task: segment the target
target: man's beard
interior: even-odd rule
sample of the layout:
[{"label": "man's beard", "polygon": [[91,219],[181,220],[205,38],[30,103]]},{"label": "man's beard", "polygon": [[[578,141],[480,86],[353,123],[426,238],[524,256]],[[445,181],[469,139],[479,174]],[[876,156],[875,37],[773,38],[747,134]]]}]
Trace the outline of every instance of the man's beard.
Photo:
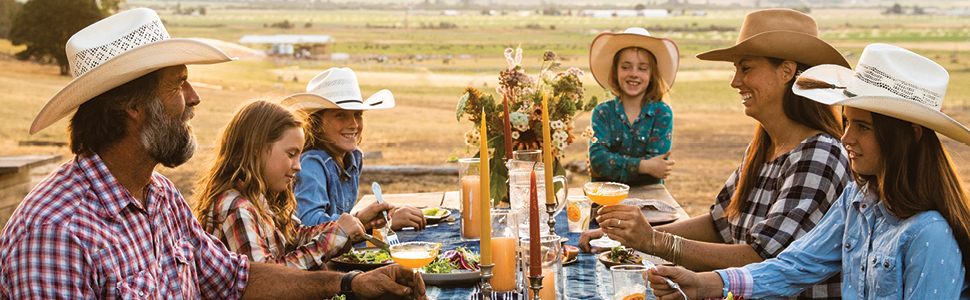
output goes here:
[{"label": "man's beard", "polygon": [[187,121],[194,116],[194,107],[186,107],[180,118],[167,118],[163,113],[164,109],[160,99],[156,99],[146,107],[147,124],[141,134],[142,143],[151,157],[166,167],[173,168],[186,162],[192,157],[197,146],[197,141]]}]

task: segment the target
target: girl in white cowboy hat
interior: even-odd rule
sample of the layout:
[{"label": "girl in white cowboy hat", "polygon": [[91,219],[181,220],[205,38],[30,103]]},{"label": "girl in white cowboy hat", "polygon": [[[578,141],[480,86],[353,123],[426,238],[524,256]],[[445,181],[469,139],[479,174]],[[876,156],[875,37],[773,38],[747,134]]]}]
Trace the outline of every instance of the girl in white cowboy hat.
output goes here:
[{"label": "girl in white cowboy hat", "polygon": [[326,269],[325,263],[346,251],[356,242],[361,241],[364,231],[363,226],[356,218],[345,214],[335,221],[313,226],[304,226],[292,219],[297,204],[292,189],[292,178],[300,169],[299,157],[305,141],[302,121],[295,114],[275,102],[257,100],[241,106],[220,134],[217,151],[208,170],[204,173],[199,183],[198,199],[194,212],[204,230],[220,240],[233,252],[244,254],[252,261],[280,264],[305,270]]},{"label": "girl in white cowboy hat", "polygon": [[690,298],[720,297],[729,292],[749,298],[768,298],[790,296],[841,271],[844,278],[842,296],[847,299],[965,299],[969,297],[965,265],[970,259],[970,199],[954,166],[936,133],[941,133],[970,146],[970,130],[940,111],[949,78],[947,71],[933,61],[901,48],[884,44],[871,44],[863,51],[855,72],[842,66],[822,65],[809,69],[800,75],[795,93],[824,104],[842,105],[846,129],[842,139],[849,154],[855,179],[813,230],[790,246],[776,258],[738,268],[698,274],[676,268],[661,267],[649,278],[658,297],[665,299],[675,292],[657,275],[668,276],[679,284]]},{"label": "girl in white cowboy hat", "polygon": [[651,37],[646,29],[635,27],[618,34],[608,33],[601,34],[593,40],[590,50],[590,67],[594,77],[600,85],[609,89],[616,97],[611,101],[601,103],[593,110],[591,122],[593,133],[589,148],[590,174],[592,181],[609,181],[625,183],[632,187],[660,183],[669,175],[674,161],[668,160],[672,133],[672,111],[664,101],[675,78],[679,60],[679,51],[671,39]]},{"label": "girl in white cowboy hat", "polygon": [[[295,191],[297,202],[297,215],[305,225],[313,225],[335,220],[351,212],[358,199],[359,179],[362,166],[362,151],[357,147],[362,139],[363,125],[363,110],[394,108],[394,98],[389,90],[382,90],[363,101],[355,73],[350,68],[331,68],[319,74],[309,82],[306,93],[295,94],[284,99],[282,103],[304,115],[304,127],[307,137],[300,160],[303,169],[296,174]],[[374,203],[356,212],[356,217],[363,223],[366,230],[383,227],[385,223],[382,212],[387,211],[391,216],[393,230],[411,226],[422,231],[425,227],[426,221],[422,212],[414,207],[395,207],[388,203]]]},{"label": "girl in white cowboy hat", "polygon": [[[696,55],[703,60],[728,61],[734,63],[736,70],[731,86],[737,90],[746,115],[758,121],[754,138],[748,148],[741,166],[731,175],[716,197],[709,213],[655,228],[648,223],[638,207],[622,205],[612,206],[600,210],[597,221],[610,227],[581,236],[580,245],[604,232],[624,245],[698,271],[737,267],[775,257],[787,246],[815,226],[850,181],[847,154],[840,143],[841,125],[833,108],[793,94],[791,88],[798,72],[819,64],[835,64],[848,67],[848,63],[835,48],[818,38],[816,22],[809,16],[789,9],[770,9],[751,12],[745,17],[736,45],[723,49],[716,49]],[[841,277],[835,276],[827,282],[816,286],[799,295],[800,299],[820,299],[839,298]]]}]

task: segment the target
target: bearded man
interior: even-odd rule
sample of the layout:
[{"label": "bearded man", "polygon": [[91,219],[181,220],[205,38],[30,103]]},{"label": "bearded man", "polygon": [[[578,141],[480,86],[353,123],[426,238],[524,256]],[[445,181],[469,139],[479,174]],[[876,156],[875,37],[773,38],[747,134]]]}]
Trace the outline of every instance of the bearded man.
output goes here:
[{"label": "bearded man", "polygon": [[309,272],[281,266],[251,262],[245,256],[232,253],[220,242],[204,232],[174,184],[153,170],[158,164],[174,168],[191,158],[197,144],[189,122],[201,100],[188,80],[187,64],[212,64],[233,60],[220,50],[197,40],[170,38],[156,12],[148,9],[133,9],[99,21],[75,34],[68,42],[67,50],[74,79],[48,101],[31,126],[32,135],[76,110],[69,124],[71,150],[76,156],[59,167],[28,194],[0,235],[0,299],[201,299],[271,298],[276,299],[327,298],[339,293],[364,298],[424,297],[424,283],[408,269],[395,264],[366,273]]}]

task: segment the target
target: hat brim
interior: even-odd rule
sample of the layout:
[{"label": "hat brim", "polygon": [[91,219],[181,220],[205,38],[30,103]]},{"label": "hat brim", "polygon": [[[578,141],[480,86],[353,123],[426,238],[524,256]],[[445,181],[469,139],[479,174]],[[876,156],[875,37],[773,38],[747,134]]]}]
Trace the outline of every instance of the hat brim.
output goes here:
[{"label": "hat brim", "polygon": [[[849,97],[843,93],[843,89],[803,89],[795,85],[792,90],[796,94],[824,104],[854,107],[924,126],[932,130],[965,144],[970,145],[970,129],[943,113],[939,111],[911,100],[898,97],[882,96],[864,96]],[[848,86],[856,73],[850,69],[832,65],[822,65],[806,70],[801,76],[824,81],[839,86]]]},{"label": "hat brim", "polygon": [[41,110],[35,118],[28,132],[32,135],[44,129],[73,112],[83,103],[101,94],[154,71],[170,66],[194,64],[213,64],[235,60],[219,49],[211,45],[194,39],[178,38],[172,38],[137,47],[115,56],[94,68],[75,78],[52,97]]},{"label": "hat brim", "polygon": [[834,64],[849,68],[849,64],[839,51],[824,41],[814,36],[799,32],[779,30],[759,33],[735,45],[727,48],[710,50],[696,55],[697,59],[712,61],[721,61],[734,62],[740,56],[746,55],[768,57],[790,60],[812,66],[827,64]]},{"label": "hat brim", "polygon": [[651,52],[656,59],[660,75],[666,83],[667,90],[673,85],[679,65],[679,50],[674,42],[670,39],[654,37],[631,33],[602,33],[593,40],[590,49],[590,68],[594,78],[600,86],[609,89],[615,94],[620,95],[620,91],[613,90],[609,83],[609,79],[614,57],[620,50],[630,47],[639,47]]},{"label": "hat brim", "polygon": [[392,93],[389,90],[385,89],[377,92],[364,101],[354,100],[331,100],[314,93],[300,93],[289,96],[282,100],[281,104],[294,110],[302,110],[310,113],[324,109],[364,110],[393,108],[396,104]]}]

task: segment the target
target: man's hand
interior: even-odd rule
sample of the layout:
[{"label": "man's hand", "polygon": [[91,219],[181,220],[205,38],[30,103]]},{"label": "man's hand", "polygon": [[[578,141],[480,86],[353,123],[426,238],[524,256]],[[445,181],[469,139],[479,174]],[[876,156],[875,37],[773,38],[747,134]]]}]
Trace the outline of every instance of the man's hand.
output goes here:
[{"label": "man's hand", "polygon": [[364,226],[365,231],[369,231],[373,228],[382,228],[386,223],[382,212],[394,207],[392,205],[386,202],[382,204],[375,202],[357,212],[356,216]]},{"label": "man's hand", "polygon": [[370,271],[361,274],[355,277],[351,285],[352,289],[359,299],[426,299],[424,282],[419,275],[413,273],[413,271],[398,264],[392,264]]},{"label": "man's hand", "polygon": [[396,231],[406,227],[412,227],[416,230],[424,230],[427,224],[426,218],[421,210],[410,206],[404,206],[391,211],[391,229]]}]

